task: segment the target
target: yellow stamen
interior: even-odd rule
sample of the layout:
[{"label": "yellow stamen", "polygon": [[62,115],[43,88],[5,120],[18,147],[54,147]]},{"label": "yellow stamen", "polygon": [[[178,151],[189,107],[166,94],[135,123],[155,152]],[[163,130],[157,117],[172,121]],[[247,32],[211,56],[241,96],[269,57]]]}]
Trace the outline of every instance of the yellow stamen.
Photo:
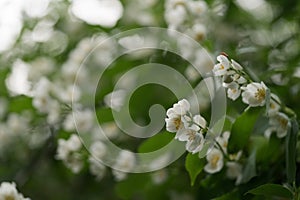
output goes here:
[{"label": "yellow stamen", "polygon": [[260,88],[259,90],[258,88],[255,94],[255,98],[259,100],[260,101],[264,100],[266,95],[266,92],[264,88]]},{"label": "yellow stamen", "polygon": [[213,168],[216,168],[217,166],[218,160],[219,162],[220,157],[217,153],[216,156],[215,154],[211,160],[211,164]]}]

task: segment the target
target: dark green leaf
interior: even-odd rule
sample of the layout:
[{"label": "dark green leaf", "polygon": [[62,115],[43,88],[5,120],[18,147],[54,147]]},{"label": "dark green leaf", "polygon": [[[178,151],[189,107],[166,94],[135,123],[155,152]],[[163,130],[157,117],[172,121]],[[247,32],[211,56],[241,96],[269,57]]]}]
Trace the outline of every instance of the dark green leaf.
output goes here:
[{"label": "dark green leaf", "polygon": [[269,197],[275,197],[286,198],[291,199],[293,196],[293,194],[286,188],[281,185],[275,184],[264,184],[266,185],[262,185],[247,192],[248,193],[256,195],[261,195]]},{"label": "dark green leaf", "polygon": [[259,108],[250,108],[245,112],[237,118],[232,127],[230,139],[229,138],[228,150],[230,153],[234,153],[242,149],[248,142],[250,135],[251,134],[257,119],[260,113],[261,109]]},{"label": "dark green leaf", "polygon": [[281,146],[280,139],[275,136],[275,134],[273,134],[268,140],[266,137],[259,135],[252,136],[250,139],[250,145],[249,152],[252,152],[255,148],[257,152],[256,155],[256,162],[264,163],[268,163],[277,158],[281,151]]},{"label": "dark green leaf", "polygon": [[287,179],[290,184],[291,184],[295,181],[296,171],[296,153],[297,137],[299,129],[298,123],[297,122],[295,118],[294,117],[291,121],[291,128],[289,128],[286,138],[286,167]]},{"label": "dark green leaf", "polygon": [[193,186],[197,177],[202,170],[203,170],[205,163],[205,159],[203,158],[200,159],[198,155],[199,154],[195,154],[189,153],[186,158],[185,165],[186,169],[188,172],[190,176],[191,184]]},{"label": "dark green leaf", "polygon": [[240,199],[239,194],[235,191],[228,193],[219,197],[212,199],[215,200],[238,200]]},{"label": "dark green leaf", "polygon": [[115,189],[118,196],[123,199],[134,199],[133,197],[138,195],[142,195],[142,192],[150,181],[151,181],[149,176],[147,175],[149,174],[131,174],[127,179],[117,184]]}]

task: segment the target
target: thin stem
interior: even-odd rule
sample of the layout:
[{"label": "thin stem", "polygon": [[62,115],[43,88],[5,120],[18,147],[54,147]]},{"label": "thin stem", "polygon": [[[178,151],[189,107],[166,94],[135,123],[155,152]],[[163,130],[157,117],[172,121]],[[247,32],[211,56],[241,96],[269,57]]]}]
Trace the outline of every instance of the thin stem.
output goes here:
[{"label": "thin stem", "polygon": [[222,153],[224,157],[228,160],[230,160],[229,156],[226,154],[222,147],[217,140],[215,140],[214,139],[215,143]]}]

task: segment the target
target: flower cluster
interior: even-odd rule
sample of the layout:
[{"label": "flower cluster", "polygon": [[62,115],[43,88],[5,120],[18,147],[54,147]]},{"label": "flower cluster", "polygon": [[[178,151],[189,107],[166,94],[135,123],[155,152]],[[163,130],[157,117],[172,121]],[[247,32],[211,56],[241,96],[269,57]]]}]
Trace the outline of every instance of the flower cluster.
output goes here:
[{"label": "flower cluster", "polygon": [[[200,115],[192,115],[190,111],[190,103],[185,99],[183,99],[173,105],[173,107],[167,110],[166,127],[167,131],[176,133],[175,138],[180,141],[186,142],[186,150],[194,154],[200,152],[203,148],[205,143],[205,139],[204,137],[208,130],[207,123],[205,119]],[[228,141],[230,136],[230,132],[226,131],[222,135],[215,138],[215,142],[213,147],[209,150],[206,156],[207,163],[204,168],[204,171],[210,174],[216,173],[222,170],[226,162],[227,171],[226,173],[229,179],[236,179],[237,184],[241,179],[242,165],[238,161],[240,158],[242,153],[241,151],[235,155],[229,154],[227,153],[227,149]]]},{"label": "flower cluster", "polygon": [[71,169],[73,173],[79,173],[83,166],[83,157],[81,152],[80,151],[82,148],[82,144],[78,135],[74,134],[72,134],[68,140],[63,139],[59,139],[58,141],[58,145],[56,159],[61,160],[62,160],[67,167]]},{"label": "flower cluster", "polygon": [[207,5],[205,1],[199,0],[195,1],[183,0],[168,0],[165,4],[165,19],[168,25],[168,28],[180,31],[185,33],[189,35],[198,41],[203,41],[206,36],[207,30],[204,24],[204,17],[207,10]]},{"label": "flower cluster", "polygon": [[241,180],[242,176],[242,165],[239,161],[242,155],[242,151],[237,152],[239,153],[233,154],[229,154],[227,151],[228,141],[230,136],[230,132],[226,130],[223,134],[215,139],[215,144],[213,148],[209,151],[206,157],[207,163],[204,168],[204,169],[207,173],[212,174],[216,173],[222,170],[223,167],[226,166],[226,174],[229,179],[236,179],[236,184],[239,184]]},{"label": "flower cluster", "polygon": [[0,199],[3,200],[30,200],[30,198],[25,198],[22,194],[17,191],[16,185],[13,181],[12,183],[6,182],[2,182],[0,186]]},{"label": "flower cluster", "polygon": [[190,111],[190,103],[185,99],[183,99],[173,105],[173,107],[167,110],[167,118],[165,119],[166,123],[166,129],[170,132],[176,132],[175,139],[186,142],[186,148],[188,152],[195,153],[199,152],[202,150],[204,143],[204,135],[206,131],[206,126],[207,122],[201,115],[197,115],[193,116]]},{"label": "flower cluster", "polygon": [[229,99],[235,100],[242,96],[242,101],[251,107],[266,106],[267,110],[267,116],[269,117],[269,121],[270,127],[266,131],[264,136],[269,137],[272,132],[276,132],[279,138],[286,136],[290,123],[288,116],[282,112],[280,112],[281,102],[279,98],[274,94],[270,92],[269,88],[262,82],[253,82],[251,79],[243,69],[241,65],[232,59],[230,61],[226,55],[220,55],[217,57],[218,63],[214,66],[213,71],[214,75],[222,78],[223,85],[227,90],[227,95]]}]

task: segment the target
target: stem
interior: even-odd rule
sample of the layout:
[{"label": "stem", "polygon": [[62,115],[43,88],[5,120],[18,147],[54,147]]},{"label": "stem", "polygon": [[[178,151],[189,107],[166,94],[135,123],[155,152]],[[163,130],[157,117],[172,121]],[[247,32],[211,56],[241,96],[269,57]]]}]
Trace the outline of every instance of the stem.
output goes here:
[{"label": "stem", "polygon": [[222,147],[217,140],[215,140],[214,139],[215,143],[222,153],[224,157],[228,160],[230,160],[229,156],[225,153]]}]

